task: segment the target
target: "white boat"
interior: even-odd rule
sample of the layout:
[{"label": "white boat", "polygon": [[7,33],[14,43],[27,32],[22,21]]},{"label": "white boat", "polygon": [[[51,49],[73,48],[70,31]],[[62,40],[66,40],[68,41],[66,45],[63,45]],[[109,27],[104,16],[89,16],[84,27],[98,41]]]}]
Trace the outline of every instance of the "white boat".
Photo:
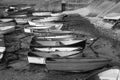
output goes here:
[{"label": "white boat", "polygon": [[53,36],[49,36],[43,37],[36,36],[35,39],[38,40],[60,40],[58,41],[63,40],[69,40],[75,38],[75,36],[71,35],[61,35],[55,36],[57,35]]},{"label": "white boat", "polygon": [[116,68],[112,68],[114,69],[110,69],[102,72],[98,74],[99,80],[120,80],[120,69]]},{"label": "white boat", "polygon": [[41,37],[37,36],[33,38],[37,41],[38,39],[39,41],[41,40],[44,41],[42,40],[46,41],[44,40],[53,41],[62,41],[71,40],[75,39],[75,36],[71,35],[62,35],[58,36],[51,36]]},{"label": "white boat", "polygon": [[34,57],[32,56],[36,57],[34,56],[38,57],[42,57],[46,58],[51,57],[49,58],[58,57],[66,57],[71,56],[76,54],[80,54],[80,51],[57,51],[49,52],[35,51],[31,51],[33,52],[29,52],[28,55],[29,56],[30,56]]},{"label": "white boat", "polygon": [[28,20],[29,25],[34,26],[63,26],[63,24],[61,23],[47,22],[39,22]]},{"label": "white boat", "polygon": [[4,41],[4,35],[0,35],[0,59],[2,59],[5,51],[6,49]]},{"label": "white boat", "polygon": [[60,13],[53,13],[50,15],[54,17],[58,16],[62,16],[64,14]]},{"label": "white boat", "polygon": [[85,72],[93,70],[104,67],[106,65],[110,63],[108,62],[112,61],[110,59],[98,58],[69,58],[65,59],[61,58],[63,59],[58,58],[60,59],[56,59],[52,58],[54,59],[46,60],[46,66],[48,70],[64,71],[73,72]]},{"label": "white boat", "polygon": [[63,18],[59,16],[55,16],[53,17],[46,17],[41,19],[41,18],[36,19],[32,19],[33,22],[48,22],[57,21],[61,21],[62,19]]},{"label": "white boat", "polygon": [[80,43],[84,42],[84,40],[67,40],[65,41],[35,41],[35,43],[40,45],[43,46],[64,46],[77,44],[80,45]]},{"label": "white boat", "polygon": [[3,22],[10,22],[14,20],[11,18],[1,18],[0,21]]},{"label": "white boat", "polygon": [[13,23],[1,23],[0,26],[0,32],[1,34],[5,34],[11,32],[15,30],[15,24]]},{"label": "white boat", "polygon": [[49,47],[47,48],[34,48],[34,50],[41,51],[47,51],[45,52],[54,51],[71,51],[80,50],[82,48],[80,47]]},{"label": "white boat", "polygon": [[50,12],[33,12],[32,15],[35,16],[51,16],[52,13]]},{"label": "white boat", "polygon": [[33,33],[35,31],[48,30],[60,30],[62,28],[63,24],[61,24],[59,25],[52,26],[50,25],[38,26],[32,27],[28,27],[24,28],[24,32],[29,33]]},{"label": "white boat", "polygon": [[15,15],[10,15],[10,17],[17,18],[17,17],[22,18],[27,17],[27,15],[25,14],[17,14]]},{"label": "white boat", "polygon": [[120,13],[111,13],[107,14],[107,15],[103,17],[103,19],[114,20],[119,20],[120,18]]},{"label": "white boat", "polygon": [[24,24],[28,23],[28,19],[26,18],[15,18],[16,23],[19,24]]}]

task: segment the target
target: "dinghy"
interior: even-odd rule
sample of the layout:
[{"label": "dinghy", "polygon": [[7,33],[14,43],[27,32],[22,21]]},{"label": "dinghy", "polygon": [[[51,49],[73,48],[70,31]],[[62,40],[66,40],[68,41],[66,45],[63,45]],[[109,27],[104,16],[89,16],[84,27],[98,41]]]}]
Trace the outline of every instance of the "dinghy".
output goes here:
[{"label": "dinghy", "polygon": [[11,18],[1,18],[0,21],[3,22],[10,22],[14,20]]},{"label": "dinghy", "polygon": [[15,18],[16,23],[19,24],[24,24],[28,23],[28,19],[26,18]]},{"label": "dinghy", "polygon": [[99,80],[120,80],[120,69],[116,68],[112,68],[114,69],[110,69],[102,72],[98,74]]},{"label": "dinghy", "polygon": [[85,48],[86,42],[86,40],[69,40],[65,41],[32,41],[31,44],[33,46],[48,47],[62,47],[60,46],[69,47],[80,47]]},{"label": "dinghy", "polygon": [[48,70],[64,71],[73,72],[84,72],[93,70],[104,67],[106,65],[111,61],[110,59],[98,58],[82,58],[84,59],[76,58],[75,58],[59,59],[61,58],[57,59],[52,59],[46,60],[46,66]]},{"label": "dinghy", "polygon": [[15,30],[15,24],[11,22],[12,23],[0,23],[0,32],[1,34],[5,34],[11,32]]},{"label": "dinghy", "polygon": [[29,25],[34,26],[63,26],[63,24],[61,23],[47,22],[35,22],[37,21],[28,20]]},{"label": "dinghy", "polygon": [[32,15],[35,16],[51,16],[52,13],[50,12],[33,12]]},{"label": "dinghy", "polygon": [[41,37],[37,36],[36,35],[35,40],[46,40],[57,41],[61,41],[62,39],[62,41],[66,40],[70,40],[75,38],[75,36],[71,35],[61,35],[57,36],[51,36]]},{"label": "dinghy", "polygon": [[33,33],[33,31],[37,31],[46,30],[60,30],[62,28],[63,24],[59,24],[61,25],[52,25],[54,26],[50,25],[38,26],[32,27],[28,27],[24,28],[24,32],[29,33]]},{"label": "dinghy", "polygon": [[33,22],[47,22],[58,21],[62,21],[62,17],[58,16],[53,16],[55,17],[50,17],[40,18],[30,20]]},{"label": "dinghy", "polygon": [[4,35],[0,35],[0,59],[4,58],[3,57],[3,55],[6,49],[4,41]]},{"label": "dinghy", "polygon": [[43,51],[47,52],[52,51],[72,51],[81,50],[83,48],[79,47],[45,47],[47,48],[42,47],[40,48],[33,48],[33,50],[39,51]]},{"label": "dinghy", "polygon": [[54,58],[57,57],[55,58],[59,57],[57,58],[62,57],[68,57],[73,55],[80,54],[81,51],[55,51],[51,52],[37,51],[31,51],[33,52],[29,52],[28,55],[28,56],[35,57],[42,57],[46,58],[51,57],[49,58]]}]

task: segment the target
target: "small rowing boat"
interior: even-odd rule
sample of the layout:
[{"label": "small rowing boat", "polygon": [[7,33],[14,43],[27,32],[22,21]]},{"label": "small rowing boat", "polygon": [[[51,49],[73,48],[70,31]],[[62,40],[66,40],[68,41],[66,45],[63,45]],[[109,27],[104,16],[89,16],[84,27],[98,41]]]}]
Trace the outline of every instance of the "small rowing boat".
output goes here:
[{"label": "small rowing boat", "polygon": [[81,50],[83,48],[79,47],[39,47],[41,48],[37,47],[35,48],[33,48],[33,50],[40,51],[50,52],[51,51],[72,51]]},{"label": "small rowing boat", "polygon": [[16,23],[19,24],[24,24],[28,23],[28,19],[26,18],[15,18]]},{"label": "small rowing boat", "polygon": [[63,27],[63,24],[61,23],[47,22],[37,22],[32,20],[28,20],[29,25],[34,26],[55,26],[62,25]]},{"label": "small rowing boat", "polygon": [[28,56],[35,57],[40,57],[49,58],[47,57],[52,58],[54,58],[57,57],[55,58],[60,57],[68,57],[73,55],[80,54],[81,51],[53,51],[49,52],[39,51],[33,51],[31,52],[30,53],[29,51]]},{"label": "small rowing boat", "polygon": [[35,11],[37,12],[33,12],[32,15],[35,16],[51,16],[52,13],[50,12],[41,12]]},{"label": "small rowing boat", "polygon": [[0,32],[1,34],[5,34],[11,32],[15,30],[15,24],[11,22],[9,23],[0,23]]},{"label": "small rowing boat", "polygon": [[1,18],[0,21],[3,22],[10,22],[14,20],[11,18]]},{"label": "small rowing boat", "polygon": [[85,48],[86,42],[86,40],[68,40],[64,41],[32,41],[31,44],[33,46],[46,47],[62,47],[60,46],[67,47],[80,47]]},{"label": "small rowing boat", "polygon": [[100,58],[81,58],[83,59],[79,58],[72,58],[62,59],[64,58],[60,59],[61,58],[57,59],[54,59],[46,60],[46,66],[48,70],[64,71],[73,72],[84,72],[88,71],[93,70],[104,67],[105,65],[110,64],[108,63],[112,60],[108,59]]}]

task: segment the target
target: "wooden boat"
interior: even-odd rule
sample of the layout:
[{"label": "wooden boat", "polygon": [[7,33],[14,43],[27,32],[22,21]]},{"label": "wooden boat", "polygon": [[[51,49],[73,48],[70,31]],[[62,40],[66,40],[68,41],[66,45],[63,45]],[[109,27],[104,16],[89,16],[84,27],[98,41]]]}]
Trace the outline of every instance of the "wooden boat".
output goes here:
[{"label": "wooden boat", "polygon": [[118,13],[111,13],[103,17],[103,19],[114,20],[119,20],[120,18],[120,14]]},{"label": "wooden boat", "polygon": [[5,34],[11,32],[15,30],[15,24],[11,22],[12,23],[0,23],[0,32],[1,34]]},{"label": "wooden boat", "polygon": [[4,58],[3,57],[3,55],[6,49],[4,41],[4,35],[0,35],[0,59]]},{"label": "wooden boat", "polygon": [[56,26],[58,27],[54,26],[46,26],[40,27],[42,26],[38,27],[28,27],[24,28],[24,32],[29,33],[34,33],[32,32],[36,31],[49,30],[59,30],[63,27],[61,26]]},{"label": "wooden boat", "polygon": [[75,36],[71,35],[60,35],[58,36],[49,36],[43,37],[35,36],[34,39],[37,40],[43,40],[41,41],[45,40],[54,41],[58,41],[71,40],[75,38]]},{"label": "wooden boat", "polygon": [[62,17],[58,16],[53,16],[55,17],[51,17],[39,18],[35,19],[37,18],[31,20],[31,21],[36,22],[48,22],[57,21],[61,21],[62,19]]},{"label": "wooden boat", "polygon": [[38,22],[30,20],[28,20],[29,25],[34,26],[62,26],[64,25],[60,23],[48,22]]},{"label": "wooden boat", "polygon": [[0,21],[3,22],[10,22],[14,20],[11,18],[1,18]]},{"label": "wooden boat", "polygon": [[112,68],[114,69],[109,69],[98,74],[99,80],[120,80],[120,69],[118,68]]},{"label": "wooden boat", "polygon": [[51,16],[51,12],[33,12],[32,15],[35,16]]},{"label": "wooden boat", "polygon": [[77,58],[72,59],[74,58],[60,59],[61,58],[57,59],[54,59],[46,60],[46,66],[48,70],[64,71],[79,72],[84,72],[97,69],[100,68],[101,68],[106,65],[111,61],[110,59],[98,58],[85,58],[81,59]]},{"label": "wooden boat", "polygon": [[15,18],[16,23],[19,24],[24,24],[28,23],[28,19],[26,18]]},{"label": "wooden boat", "polygon": [[48,47],[62,47],[60,46],[69,47],[80,47],[85,48],[86,42],[86,40],[69,40],[65,41],[32,41],[31,44],[33,46]]},{"label": "wooden boat", "polygon": [[50,52],[38,51],[31,51],[33,52],[29,52],[28,55],[29,56],[36,57],[40,57],[49,58],[47,57],[51,58],[64,57],[68,57],[73,55],[80,54],[81,51],[54,51]]},{"label": "wooden boat", "polygon": [[52,51],[72,51],[81,50],[83,48],[79,47],[37,47],[32,49],[38,51],[43,51],[47,52]]}]

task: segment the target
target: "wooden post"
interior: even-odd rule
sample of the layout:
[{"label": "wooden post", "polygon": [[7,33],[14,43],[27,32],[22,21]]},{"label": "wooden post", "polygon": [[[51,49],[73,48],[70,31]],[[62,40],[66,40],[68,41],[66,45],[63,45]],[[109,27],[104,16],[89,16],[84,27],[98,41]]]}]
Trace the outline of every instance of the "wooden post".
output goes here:
[{"label": "wooden post", "polygon": [[66,1],[64,0],[62,0],[61,5],[61,11],[65,11],[66,9],[65,10],[66,6]]}]

